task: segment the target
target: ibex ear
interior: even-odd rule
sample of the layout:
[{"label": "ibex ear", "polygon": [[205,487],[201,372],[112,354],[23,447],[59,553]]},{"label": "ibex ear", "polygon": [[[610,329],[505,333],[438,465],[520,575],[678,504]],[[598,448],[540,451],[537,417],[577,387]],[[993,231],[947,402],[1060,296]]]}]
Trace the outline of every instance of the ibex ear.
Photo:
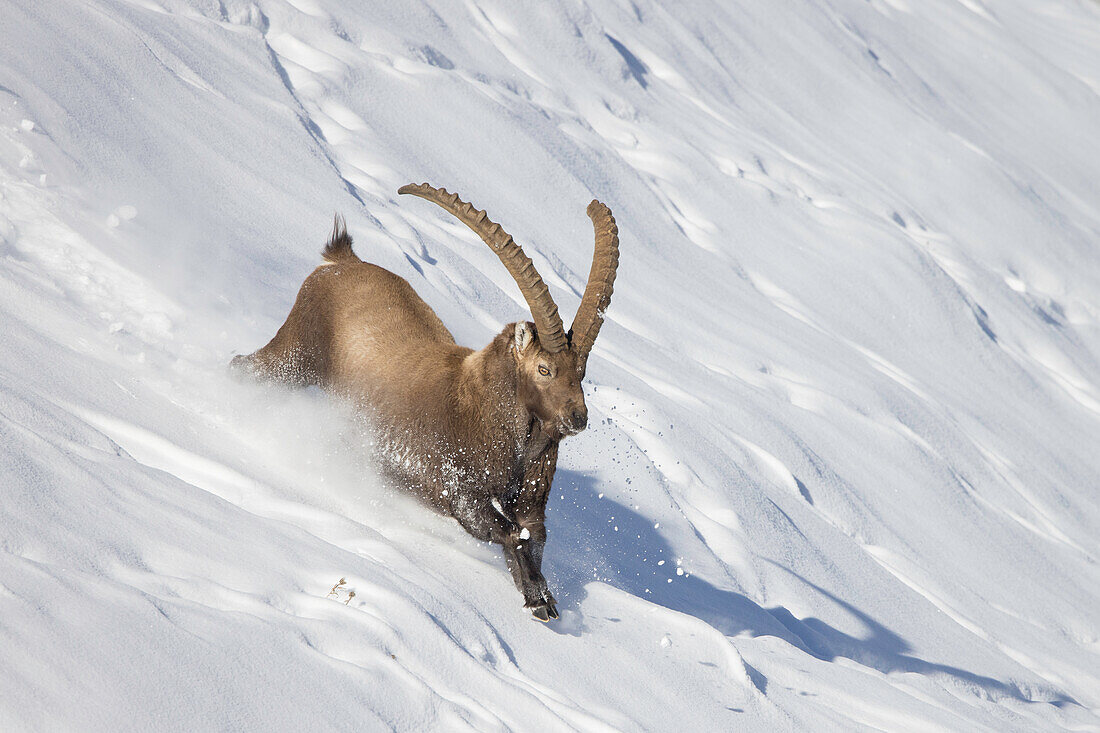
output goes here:
[{"label": "ibex ear", "polygon": [[520,322],[515,325],[515,347],[518,353],[522,353],[530,346],[534,339],[534,333],[530,323],[526,322]]}]

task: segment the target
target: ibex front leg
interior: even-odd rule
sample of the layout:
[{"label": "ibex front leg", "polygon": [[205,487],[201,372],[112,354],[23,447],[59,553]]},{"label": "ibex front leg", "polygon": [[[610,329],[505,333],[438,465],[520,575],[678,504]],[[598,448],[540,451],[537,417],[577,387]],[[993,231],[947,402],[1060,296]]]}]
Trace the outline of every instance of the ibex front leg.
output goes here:
[{"label": "ibex front leg", "polygon": [[535,618],[545,622],[558,617],[553,596],[549,592],[546,581],[541,572],[542,552],[546,537],[543,519],[524,515],[516,516],[512,502],[506,504],[495,498],[492,504],[500,519],[499,528],[492,540],[503,545],[505,559],[517,588],[523,594],[526,607],[531,609]]},{"label": "ibex front leg", "polygon": [[550,592],[541,570],[542,559],[547,536],[545,524],[545,511],[556,466],[558,446],[556,441],[550,443],[541,454],[529,464],[516,499],[515,508],[516,521],[519,527],[517,551],[523,553],[526,569],[524,573],[525,587],[521,589],[525,597],[526,605],[531,608],[535,617],[543,621],[558,617],[554,596]]},{"label": "ibex front leg", "polygon": [[[521,527],[520,536],[522,544],[519,551],[525,551],[528,568],[527,576],[530,582],[531,592],[536,598],[533,604],[529,599],[526,605],[532,608],[532,612],[536,618],[545,621],[558,618],[555,599],[549,590],[547,582],[541,571],[541,564],[546,538],[545,524],[543,518],[525,517],[521,516],[518,521]],[[525,601],[528,595],[525,591]]]}]

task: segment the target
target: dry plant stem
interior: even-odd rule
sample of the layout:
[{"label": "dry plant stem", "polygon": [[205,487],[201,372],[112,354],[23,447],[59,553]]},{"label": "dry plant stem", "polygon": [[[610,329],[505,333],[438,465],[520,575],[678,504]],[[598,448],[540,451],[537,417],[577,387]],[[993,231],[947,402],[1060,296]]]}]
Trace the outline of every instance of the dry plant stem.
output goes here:
[{"label": "dry plant stem", "polygon": [[338,595],[338,589],[346,583],[346,578],[340,578],[340,580],[335,584],[327,595],[327,597]]}]

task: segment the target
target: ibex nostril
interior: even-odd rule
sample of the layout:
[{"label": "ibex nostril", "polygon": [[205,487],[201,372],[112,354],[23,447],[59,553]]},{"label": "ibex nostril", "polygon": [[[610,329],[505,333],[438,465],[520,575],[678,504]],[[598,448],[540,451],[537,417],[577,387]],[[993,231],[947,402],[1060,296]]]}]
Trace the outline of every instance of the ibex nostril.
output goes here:
[{"label": "ibex nostril", "polygon": [[573,410],[572,417],[573,426],[577,429],[583,429],[587,423],[587,413],[579,410]]}]

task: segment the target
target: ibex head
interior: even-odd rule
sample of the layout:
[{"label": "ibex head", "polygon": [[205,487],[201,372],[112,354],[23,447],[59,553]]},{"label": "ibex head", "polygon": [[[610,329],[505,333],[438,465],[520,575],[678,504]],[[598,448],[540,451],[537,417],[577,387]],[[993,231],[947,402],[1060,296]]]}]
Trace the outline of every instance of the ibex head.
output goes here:
[{"label": "ibex head", "polygon": [[533,323],[516,323],[511,350],[516,361],[517,379],[522,403],[542,424],[544,430],[558,437],[582,431],[587,423],[587,412],[581,387],[588,356],[602,324],[604,311],[610,302],[618,261],[618,231],[612,212],[603,204],[593,199],[586,210],[595,228],[595,245],[592,266],[583,296],[571,328],[567,333],[547,287],[530,260],[507,232],[486,217],[486,213],[459,199],[458,195],[423,184],[402,186],[398,193],[419,196],[439,205],[468,226],[496,253],[517,283],[530,308]]},{"label": "ibex head", "polygon": [[545,431],[558,438],[579,432],[587,426],[587,410],[581,385],[581,377],[576,368],[576,351],[568,348],[553,353],[542,346],[533,323],[522,322],[514,325],[514,337],[510,350],[516,362],[518,396],[527,411],[538,419]]}]

